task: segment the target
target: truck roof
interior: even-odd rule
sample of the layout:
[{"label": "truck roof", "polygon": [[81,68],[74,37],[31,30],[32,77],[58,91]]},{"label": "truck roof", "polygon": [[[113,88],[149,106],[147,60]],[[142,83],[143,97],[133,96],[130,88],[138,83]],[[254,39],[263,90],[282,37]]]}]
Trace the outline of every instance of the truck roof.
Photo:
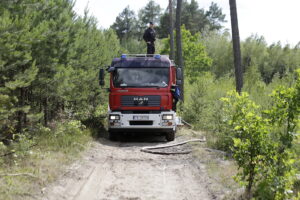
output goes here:
[{"label": "truck roof", "polygon": [[128,55],[124,54],[120,57],[122,58],[115,58],[113,59],[111,67],[120,67],[124,68],[129,67],[169,67],[174,66],[174,63],[170,60],[168,56],[164,55],[159,55],[159,54],[148,56],[143,54],[141,55]]}]

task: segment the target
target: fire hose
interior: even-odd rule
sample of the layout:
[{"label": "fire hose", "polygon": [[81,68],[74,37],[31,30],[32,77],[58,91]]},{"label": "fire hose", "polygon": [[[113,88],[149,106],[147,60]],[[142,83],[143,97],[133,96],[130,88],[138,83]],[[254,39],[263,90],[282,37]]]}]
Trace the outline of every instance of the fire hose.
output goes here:
[{"label": "fire hose", "polygon": [[191,150],[187,151],[179,152],[162,152],[154,151],[152,150],[167,148],[177,146],[183,145],[192,142],[206,142],[206,141],[205,137],[204,139],[193,139],[177,143],[173,144],[163,145],[159,146],[145,147],[144,147],[140,150],[143,152],[155,154],[167,155],[182,154],[188,154],[192,152]]}]

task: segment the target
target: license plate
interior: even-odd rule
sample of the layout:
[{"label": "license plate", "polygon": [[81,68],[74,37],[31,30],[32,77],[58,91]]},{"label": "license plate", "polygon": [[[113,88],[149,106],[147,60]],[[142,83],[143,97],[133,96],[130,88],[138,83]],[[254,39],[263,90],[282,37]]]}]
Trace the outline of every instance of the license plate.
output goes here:
[{"label": "license plate", "polygon": [[149,116],[133,116],[133,120],[149,120]]}]

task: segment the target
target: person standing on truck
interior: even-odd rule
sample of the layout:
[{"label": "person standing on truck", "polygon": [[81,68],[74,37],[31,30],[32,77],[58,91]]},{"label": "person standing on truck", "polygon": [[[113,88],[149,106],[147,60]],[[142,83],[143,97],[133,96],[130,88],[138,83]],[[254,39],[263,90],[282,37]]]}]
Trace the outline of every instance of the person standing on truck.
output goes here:
[{"label": "person standing on truck", "polygon": [[149,26],[145,31],[143,37],[143,38],[147,45],[147,54],[154,54],[155,52],[155,45],[154,43],[156,39],[155,36],[156,38],[156,33],[154,29],[154,25],[153,22],[149,22]]}]

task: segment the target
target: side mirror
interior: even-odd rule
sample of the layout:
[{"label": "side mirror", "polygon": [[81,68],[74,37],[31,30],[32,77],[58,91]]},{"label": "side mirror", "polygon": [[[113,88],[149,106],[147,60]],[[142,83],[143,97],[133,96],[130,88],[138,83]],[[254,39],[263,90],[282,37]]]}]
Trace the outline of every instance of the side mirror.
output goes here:
[{"label": "side mirror", "polygon": [[178,68],[180,67],[176,68],[176,79],[178,80],[182,80],[182,68]]},{"label": "side mirror", "polygon": [[105,85],[104,76],[104,69],[100,68],[99,73],[99,84],[100,86],[104,86]]}]

